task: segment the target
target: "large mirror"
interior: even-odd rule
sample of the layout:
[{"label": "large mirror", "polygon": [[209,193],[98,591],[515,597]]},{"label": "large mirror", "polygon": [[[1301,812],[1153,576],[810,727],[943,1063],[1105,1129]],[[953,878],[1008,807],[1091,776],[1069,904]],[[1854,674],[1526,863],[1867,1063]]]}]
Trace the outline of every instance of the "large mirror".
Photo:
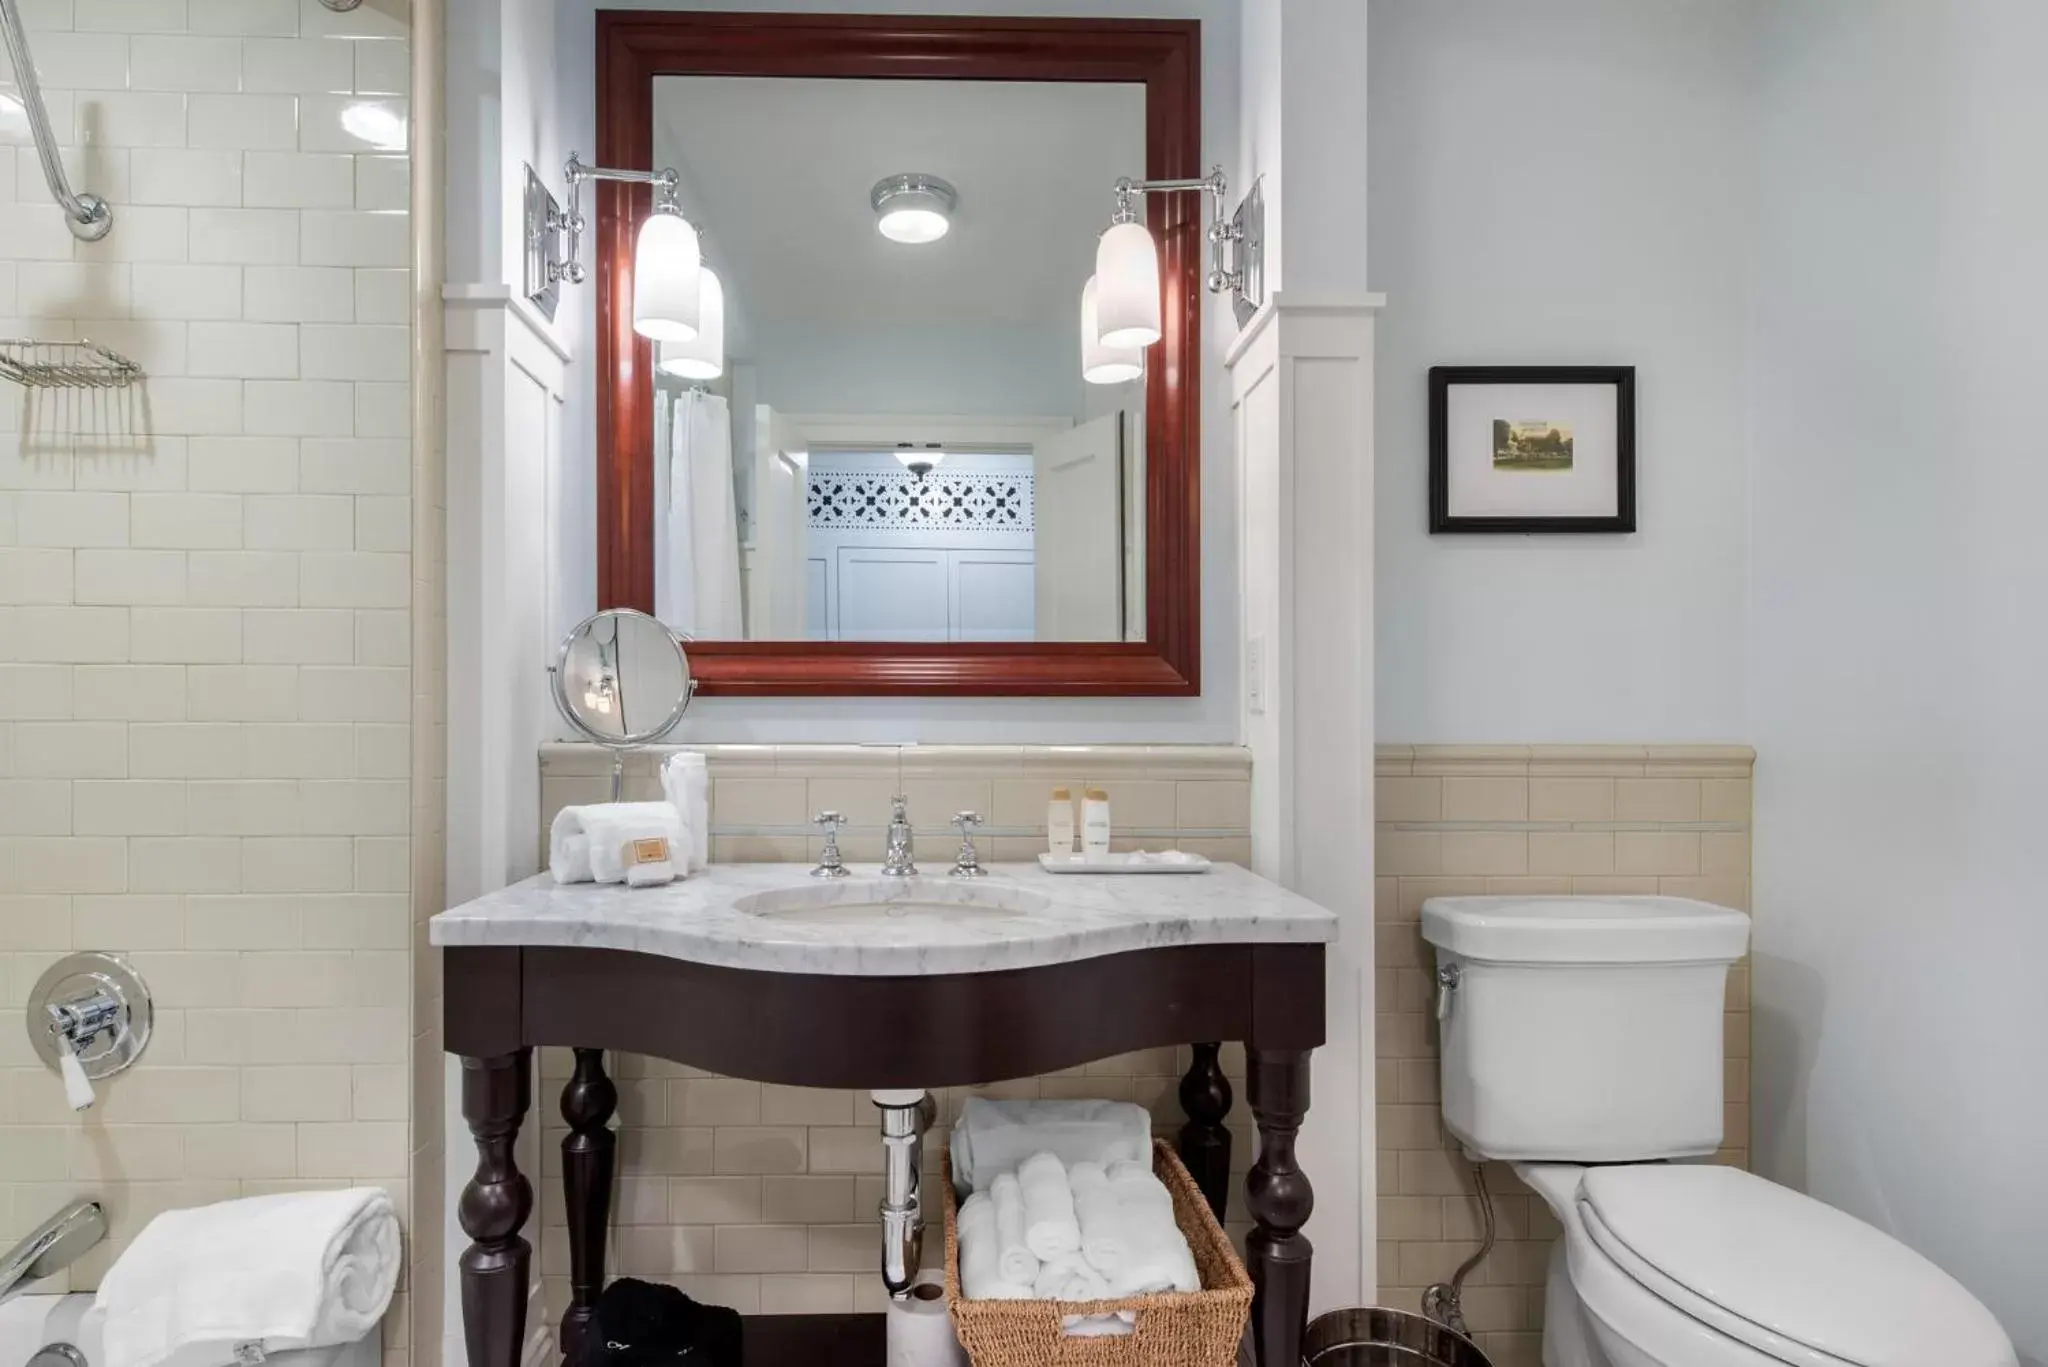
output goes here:
[{"label": "large mirror", "polygon": [[1197,316],[1204,205],[1162,197],[1143,206],[1161,251],[1163,340],[1121,358],[1083,357],[1082,297],[1121,177],[1189,175],[1199,163],[1195,25],[668,14],[600,15],[602,160],[677,172],[680,209],[699,231],[704,267],[701,327],[694,342],[650,344],[630,330],[631,235],[650,208],[645,190],[607,185],[599,195],[598,263],[607,293],[600,359],[612,377],[601,397],[601,601],[643,609],[688,638],[705,692],[1198,692]]},{"label": "large mirror", "polygon": [[1077,306],[1117,178],[1144,166],[1144,90],[1141,85],[668,76],[655,80],[653,164],[680,172],[683,209],[699,229],[720,317],[705,345],[657,349],[654,409],[656,615],[696,639],[945,642],[1118,641],[1144,638],[1143,387],[1141,376],[1090,384],[1084,377]]}]

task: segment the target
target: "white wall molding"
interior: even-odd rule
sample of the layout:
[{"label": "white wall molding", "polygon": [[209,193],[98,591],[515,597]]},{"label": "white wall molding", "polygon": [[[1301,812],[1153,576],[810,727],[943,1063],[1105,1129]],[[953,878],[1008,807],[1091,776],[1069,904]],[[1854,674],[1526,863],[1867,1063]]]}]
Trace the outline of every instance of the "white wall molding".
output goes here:
[{"label": "white wall molding", "polygon": [[1330,956],[1327,1045],[1316,1054],[1311,1107],[1302,1137],[1303,1165],[1316,1185],[1316,1211],[1307,1232],[1317,1248],[1312,1310],[1373,1303],[1377,1288],[1373,1033],[1373,668],[1373,332],[1378,296],[1306,298],[1300,305],[1280,293],[1254,318],[1228,356],[1241,485],[1243,639],[1247,642],[1244,740],[1255,756],[1252,823],[1256,869],[1338,913],[1343,928]]},{"label": "white wall molding", "polygon": [[[508,286],[454,286],[444,289],[447,468],[447,750],[446,905],[455,905],[536,871],[538,853],[531,832],[540,793],[531,755],[548,736],[545,665],[553,639],[559,586],[549,554],[557,505],[550,484],[559,469],[569,352]],[[445,1075],[444,1363],[458,1367],[463,1360],[457,1254],[468,1244],[454,1217],[474,1151],[460,1114],[459,1067],[450,1058]],[[537,1144],[535,1123],[521,1143]],[[544,1323],[536,1302],[529,1323]]]}]

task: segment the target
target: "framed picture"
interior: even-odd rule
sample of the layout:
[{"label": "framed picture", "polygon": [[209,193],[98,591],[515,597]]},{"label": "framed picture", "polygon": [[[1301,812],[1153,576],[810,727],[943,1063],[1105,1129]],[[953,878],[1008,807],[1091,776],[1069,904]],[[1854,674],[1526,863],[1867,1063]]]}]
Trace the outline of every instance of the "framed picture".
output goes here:
[{"label": "framed picture", "polygon": [[1634,367],[1442,367],[1430,370],[1430,532],[1435,533],[1629,533],[1635,532]]}]

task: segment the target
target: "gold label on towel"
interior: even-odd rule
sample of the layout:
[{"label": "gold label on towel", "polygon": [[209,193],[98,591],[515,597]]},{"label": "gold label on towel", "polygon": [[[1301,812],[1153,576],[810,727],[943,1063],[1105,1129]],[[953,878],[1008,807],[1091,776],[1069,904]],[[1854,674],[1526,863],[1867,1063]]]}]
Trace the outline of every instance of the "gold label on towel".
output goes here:
[{"label": "gold label on towel", "polygon": [[664,862],[670,858],[669,842],[664,837],[649,837],[632,841],[627,848],[627,863],[634,865]]}]

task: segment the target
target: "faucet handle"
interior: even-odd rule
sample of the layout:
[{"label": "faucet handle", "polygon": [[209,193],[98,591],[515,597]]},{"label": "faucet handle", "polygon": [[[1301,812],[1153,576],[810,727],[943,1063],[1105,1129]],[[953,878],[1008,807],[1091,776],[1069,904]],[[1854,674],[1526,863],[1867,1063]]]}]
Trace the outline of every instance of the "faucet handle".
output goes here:
[{"label": "faucet handle", "polygon": [[952,877],[971,878],[986,876],[986,871],[980,864],[974,841],[974,832],[983,822],[983,817],[977,812],[967,810],[956,813],[951,823],[961,832],[961,847],[954,867],[951,871]]},{"label": "faucet handle", "polygon": [[842,814],[831,809],[817,812],[812,821],[819,827],[824,839],[819,863],[811,872],[812,877],[825,878],[839,878],[848,876],[837,842],[837,835],[845,820]]}]

